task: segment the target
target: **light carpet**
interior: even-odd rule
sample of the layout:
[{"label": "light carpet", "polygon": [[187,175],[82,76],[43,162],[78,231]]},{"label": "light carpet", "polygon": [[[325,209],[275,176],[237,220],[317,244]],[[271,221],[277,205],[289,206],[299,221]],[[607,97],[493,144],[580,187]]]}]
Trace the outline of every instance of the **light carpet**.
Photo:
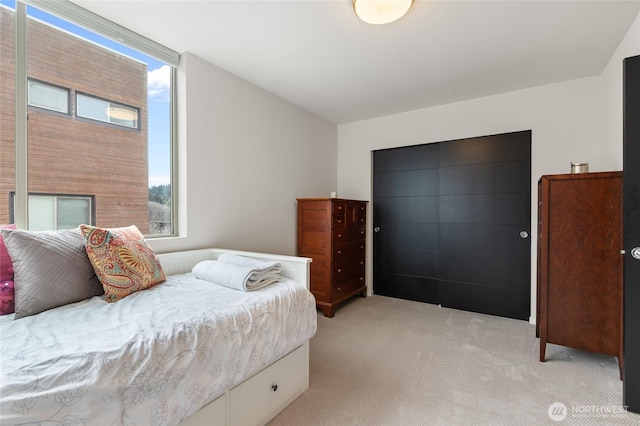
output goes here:
[{"label": "light carpet", "polygon": [[545,363],[539,362],[539,341],[535,336],[535,326],[527,322],[439,307],[434,305],[379,296],[354,299],[337,310],[334,319],[318,315],[318,331],[310,345],[310,388],[270,422],[269,426],[338,426],[488,425],[640,425],[640,415],[626,412],[622,406],[622,387],[616,358],[548,344]]}]

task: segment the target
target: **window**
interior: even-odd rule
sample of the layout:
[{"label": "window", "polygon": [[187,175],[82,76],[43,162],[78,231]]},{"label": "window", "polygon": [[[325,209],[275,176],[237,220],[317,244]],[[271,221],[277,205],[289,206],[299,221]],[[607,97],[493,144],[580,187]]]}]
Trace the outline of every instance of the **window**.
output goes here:
[{"label": "window", "polygon": [[28,102],[29,106],[33,106],[67,114],[69,113],[69,90],[64,88],[37,81],[29,79],[28,82]]},{"label": "window", "polygon": [[137,129],[138,127],[138,110],[135,108],[112,102],[83,94],[77,92],[76,97],[76,116],[82,117],[109,123]]},{"label": "window", "polygon": [[[94,196],[88,196],[62,195],[50,194],[29,194],[29,219],[30,229],[37,231],[47,230],[70,229],[77,227],[82,224],[87,224],[94,225],[95,223],[93,212],[94,210]],[[16,194],[12,194],[14,198]]]},{"label": "window", "polygon": [[0,0],[0,28],[2,43],[0,51],[0,71],[3,89],[0,93],[0,105],[15,105],[15,109],[0,107],[0,192],[0,224],[14,221],[19,227],[33,229],[56,229],[90,223],[104,227],[120,227],[134,224],[147,236],[176,235],[174,168],[175,120],[174,108],[176,67],[179,58],[176,53],[67,1]]}]

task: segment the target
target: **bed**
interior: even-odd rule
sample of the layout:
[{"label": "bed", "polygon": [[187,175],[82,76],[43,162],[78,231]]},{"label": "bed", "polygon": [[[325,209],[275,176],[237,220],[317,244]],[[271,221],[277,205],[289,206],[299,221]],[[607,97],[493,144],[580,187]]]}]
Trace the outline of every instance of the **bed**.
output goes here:
[{"label": "bed", "polygon": [[[309,339],[317,332],[315,302],[308,290],[310,259],[221,249],[203,249],[157,255],[168,281],[110,304],[100,296],[52,309],[14,321],[11,314],[0,317],[0,424],[81,425],[253,425],[265,424],[309,387]],[[216,259],[225,252],[255,259],[280,262],[282,281],[257,291],[241,292],[195,278],[191,268],[202,261]]]}]

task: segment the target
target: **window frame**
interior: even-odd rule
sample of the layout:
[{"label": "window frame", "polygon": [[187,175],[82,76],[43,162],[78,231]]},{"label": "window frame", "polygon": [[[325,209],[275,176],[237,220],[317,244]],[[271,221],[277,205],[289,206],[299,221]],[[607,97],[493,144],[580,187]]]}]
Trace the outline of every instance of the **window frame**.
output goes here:
[{"label": "window frame", "polygon": [[[16,0],[15,5],[16,20],[15,79],[16,88],[15,95],[16,99],[15,106],[16,115],[15,126],[15,202],[10,212],[13,221],[19,229],[28,229],[28,160],[27,137],[28,104],[27,53],[27,6],[30,5],[94,32],[137,50],[170,66],[171,71],[170,106],[170,124],[169,137],[171,200],[171,228],[168,234],[145,235],[149,238],[169,238],[179,236],[178,197],[178,156],[177,72],[181,57],[177,52],[87,10],[67,0],[60,0],[53,2],[49,0]],[[138,128],[140,125],[140,116],[138,116]],[[121,128],[133,129],[126,126]],[[75,106],[69,108],[74,111]]]},{"label": "window frame", "polygon": [[[29,108],[34,108],[38,110],[59,114],[65,116],[71,116],[71,90],[68,88],[59,85],[53,84],[40,80],[33,78],[27,77],[27,104]],[[31,83],[36,83],[40,85],[55,89],[59,89],[66,93],[66,111],[62,111],[58,110],[42,105],[38,105],[31,103]]]},{"label": "window frame", "polygon": [[[80,194],[69,194],[47,193],[29,193],[27,197],[49,197],[54,198],[55,202],[54,221],[56,227],[55,230],[58,230],[57,211],[58,199],[86,199],[89,203],[89,218],[88,225],[95,225],[96,221],[96,208],[95,210],[96,199],[95,195]],[[9,197],[10,219],[13,224],[15,220],[14,204],[15,202],[16,192],[15,191],[9,191]]]},{"label": "window frame", "polygon": [[[132,130],[140,130],[140,108],[113,101],[100,97],[92,95],[83,92],[75,91],[75,113],[77,118],[88,120],[125,128]],[[135,126],[131,126],[112,121],[109,120],[109,116],[107,113],[107,120],[80,114],[80,106],[79,97],[83,97],[104,102],[107,109],[112,107],[127,109],[135,112],[136,117],[135,120]]]}]

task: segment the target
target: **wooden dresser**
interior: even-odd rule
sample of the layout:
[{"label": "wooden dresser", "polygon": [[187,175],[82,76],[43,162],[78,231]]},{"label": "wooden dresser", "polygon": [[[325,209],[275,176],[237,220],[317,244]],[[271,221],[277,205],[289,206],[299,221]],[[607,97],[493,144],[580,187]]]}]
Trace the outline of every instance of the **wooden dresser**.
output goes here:
[{"label": "wooden dresser", "polygon": [[310,289],[316,299],[317,306],[321,309],[326,317],[334,317],[335,306],[356,295],[366,296],[365,269],[366,201],[362,201],[333,198],[297,198],[298,222],[297,255],[312,258],[310,280]]},{"label": "wooden dresser", "polygon": [[618,357],[621,373],[623,364],[622,339],[623,326],[622,307],[623,296],[622,229],[622,172],[605,172],[541,176],[538,185],[538,257],[537,280],[537,334],[540,338],[540,361],[545,361],[546,342]]}]

